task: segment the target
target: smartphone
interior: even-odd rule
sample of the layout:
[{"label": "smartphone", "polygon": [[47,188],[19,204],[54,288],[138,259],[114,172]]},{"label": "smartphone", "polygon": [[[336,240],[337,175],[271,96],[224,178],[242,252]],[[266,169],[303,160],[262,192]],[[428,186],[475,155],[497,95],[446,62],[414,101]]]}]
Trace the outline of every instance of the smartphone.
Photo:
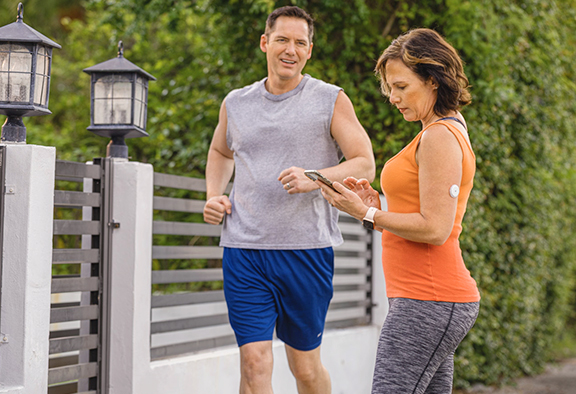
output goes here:
[{"label": "smartphone", "polygon": [[319,172],[316,170],[305,170],[304,173],[307,177],[313,181],[319,180],[323,183],[328,186],[333,190],[339,193],[333,186],[332,181],[327,178]]}]

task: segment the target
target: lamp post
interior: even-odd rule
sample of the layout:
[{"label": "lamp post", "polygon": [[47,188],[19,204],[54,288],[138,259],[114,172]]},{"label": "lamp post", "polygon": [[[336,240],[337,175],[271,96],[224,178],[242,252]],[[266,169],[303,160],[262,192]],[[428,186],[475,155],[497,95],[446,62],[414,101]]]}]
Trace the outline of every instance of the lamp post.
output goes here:
[{"label": "lamp post", "polygon": [[52,114],[48,107],[52,54],[52,48],[61,48],[60,45],[46,37],[23,22],[23,6],[20,2],[17,8],[17,21],[0,28],[0,113],[9,116],[2,127],[1,142],[26,142],[26,128],[22,120],[23,116],[34,116]]},{"label": "lamp post", "polygon": [[91,75],[91,124],[88,130],[98,135],[111,138],[107,148],[107,157],[128,158],[128,148],[125,142],[125,138],[134,138],[148,136],[146,130],[148,87],[148,81],[157,79],[150,74],[124,58],[122,40],[118,45],[118,57],[85,69],[83,71]]}]

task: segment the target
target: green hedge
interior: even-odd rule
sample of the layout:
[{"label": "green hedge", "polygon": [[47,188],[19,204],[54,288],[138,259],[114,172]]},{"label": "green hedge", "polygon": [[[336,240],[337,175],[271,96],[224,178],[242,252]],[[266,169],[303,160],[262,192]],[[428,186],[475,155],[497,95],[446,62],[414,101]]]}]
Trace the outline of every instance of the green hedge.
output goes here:
[{"label": "green hedge", "polygon": [[574,239],[576,183],[574,150],[576,103],[575,69],[576,20],[574,0],[536,1],[492,0],[381,1],[313,0],[282,1],[260,0],[139,1],[121,0],[115,2],[87,1],[81,19],[65,18],[63,30],[56,32],[64,49],[55,52],[51,102],[52,116],[27,121],[30,143],[56,145],[59,158],[82,161],[103,154],[106,141],[85,131],[89,123],[89,79],[80,70],[114,56],[117,40],[124,40],[126,57],[159,78],[150,85],[148,138],[128,141],[131,156],[136,160],[152,163],[163,172],[203,176],[208,148],[222,98],[230,90],[265,76],[265,57],[257,47],[267,13],[278,5],[297,4],[311,12],[316,20],[315,47],[305,72],[343,87],[353,101],[359,118],[371,137],[379,168],[419,131],[419,125],[406,123],[378,92],[378,84],[372,70],[380,52],[400,33],[415,27],[431,27],[443,34],[459,50],[472,86],[473,104],[464,110],[477,158],[477,174],[464,225],[462,244],[466,263],[482,290],[481,311],[476,326],[458,349],[456,360],[456,385],[462,388],[473,382],[494,383],[519,375],[539,372],[551,356],[550,349],[559,341],[569,319],[574,318],[576,247]]}]

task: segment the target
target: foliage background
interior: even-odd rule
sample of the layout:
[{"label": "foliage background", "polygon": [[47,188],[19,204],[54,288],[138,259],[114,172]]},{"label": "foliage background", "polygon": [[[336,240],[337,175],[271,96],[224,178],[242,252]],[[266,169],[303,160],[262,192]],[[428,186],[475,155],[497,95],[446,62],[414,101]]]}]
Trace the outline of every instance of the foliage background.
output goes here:
[{"label": "foliage background", "polygon": [[[575,328],[576,246],[573,234],[575,222],[576,168],[574,149],[575,90],[576,0],[353,0],[303,0],[283,1],[261,0],[116,0],[25,0],[24,21],[61,44],[63,49],[54,51],[50,106],[54,115],[27,119],[28,143],[57,146],[58,159],[84,161],[104,155],[106,140],[89,133],[89,78],[81,70],[115,56],[118,39],[124,41],[125,57],[157,77],[158,81],[150,83],[148,129],[151,137],[128,141],[132,159],[153,164],[163,172],[203,177],[207,152],[221,101],[227,92],[266,76],[265,58],[257,47],[267,13],[278,6],[294,3],[306,9],[317,19],[314,54],[305,71],[314,76],[343,87],[354,103],[357,114],[371,137],[378,166],[397,152],[419,131],[419,125],[406,123],[378,92],[378,83],[372,71],[380,52],[400,33],[415,27],[430,27],[440,32],[456,47],[466,64],[465,69],[472,84],[473,104],[463,111],[468,121],[478,168],[461,239],[465,262],[482,290],[481,312],[475,327],[461,345],[456,356],[456,386],[464,387],[474,382],[492,383],[504,382],[517,375],[538,373],[554,354],[552,350]],[[15,20],[16,2],[2,0],[1,26]]]}]

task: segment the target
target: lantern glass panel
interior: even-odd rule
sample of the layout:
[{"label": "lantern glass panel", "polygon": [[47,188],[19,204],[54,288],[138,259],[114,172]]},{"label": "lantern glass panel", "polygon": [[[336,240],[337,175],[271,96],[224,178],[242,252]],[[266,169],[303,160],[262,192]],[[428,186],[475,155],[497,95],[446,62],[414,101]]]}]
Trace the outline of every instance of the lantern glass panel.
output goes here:
[{"label": "lantern glass panel", "polygon": [[113,76],[106,76],[98,79],[94,85],[94,99],[112,99],[113,85]]},{"label": "lantern glass panel", "polygon": [[[32,54],[28,51],[25,52],[12,52],[10,55],[10,68],[9,66],[11,72],[20,72],[32,74]],[[16,44],[11,47],[16,47]]]},{"label": "lantern glass panel", "polygon": [[112,124],[112,108],[111,110],[112,101],[105,99],[94,99],[93,110],[93,115],[94,117],[93,122],[96,126],[96,124]]},{"label": "lantern glass panel", "polygon": [[9,82],[9,74],[5,72],[0,72],[0,101],[6,102],[9,101],[8,94],[9,96],[9,88],[8,90]]},{"label": "lantern glass panel", "polygon": [[30,88],[31,79],[29,74],[19,73],[9,73],[9,94],[8,101],[15,102],[21,102],[28,103],[30,100]]},{"label": "lantern glass panel", "polygon": [[34,103],[43,106],[47,106],[47,102],[48,82],[49,80],[47,76],[39,75],[41,74],[36,74],[35,78],[35,82]]},{"label": "lantern glass panel", "polygon": [[117,80],[114,84],[114,98],[124,98],[131,99],[132,97],[132,84],[131,80],[126,78],[122,78],[121,80]]},{"label": "lantern glass panel", "polygon": [[135,100],[134,105],[134,124],[139,127],[143,129],[142,120],[143,107],[141,102],[137,100]]},{"label": "lantern glass panel", "polygon": [[9,65],[10,53],[9,55],[10,48],[10,44],[1,44],[0,47],[0,101],[8,101],[8,97],[9,91],[8,87],[9,85],[9,75],[8,73],[9,69]]},{"label": "lantern glass panel", "polygon": [[113,105],[113,124],[132,124],[132,99],[115,99]]},{"label": "lantern glass panel", "polygon": [[3,44],[1,45],[0,46],[0,72],[8,72],[9,70],[9,56],[10,44]]},{"label": "lantern glass panel", "polygon": [[94,124],[132,124],[132,80],[131,75],[117,75],[106,75],[98,78],[94,85],[94,120]]},{"label": "lantern glass panel", "polygon": [[49,59],[45,47],[41,46],[39,46],[37,54],[37,59],[36,74],[46,75],[48,70],[48,61]]},{"label": "lantern glass panel", "polygon": [[146,116],[146,82],[142,77],[137,77],[135,88],[135,92],[134,109],[135,113],[134,120],[135,125],[145,130]]},{"label": "lantern glass panel", "polygon": [[37,59],[35,82],[34,103],[38,105],[47,106],[47,102],[49,85],[49,78],[48,74],[50,65],[50,54],[48,50],[43,46],[39,46],[38,50]]}]

